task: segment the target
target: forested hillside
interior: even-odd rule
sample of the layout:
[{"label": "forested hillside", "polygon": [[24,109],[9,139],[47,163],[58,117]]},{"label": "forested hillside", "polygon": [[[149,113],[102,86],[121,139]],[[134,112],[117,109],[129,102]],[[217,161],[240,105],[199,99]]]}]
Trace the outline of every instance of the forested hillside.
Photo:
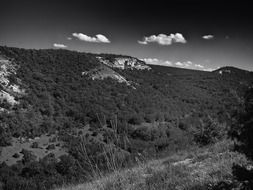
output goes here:
[{"label": "forested hillside", "polygon": [[[200,71],[158,66],[147,66],[144,62],[128,56],[119,55],[83,53],[65,50],[32,50],[4,47],[0,47],[1,78],[0,115],[0,162],[0,182],[5,189],[43,189],[64,183],[70,183],[88,179],[94,169],[108,171],[112,167],[105,164],[113,156],[115,162],[113,167],[126,167],[134,163],[138,154],[155,155],[165,151],[184,148],[191,144],[206,145],[226,136],[226,130],[236,110],[242,103],[244,91],[253,83],[253,73],[235,68],[226,68],[211,72]],[[114,65],[114,61],[119,58],[124,58],[123,68]],[[108,64],[101,61],[101,57],[106,60]],[[13,155],[5,156],[11,151]],[[134,62],[129,63],[128,59]]]}]

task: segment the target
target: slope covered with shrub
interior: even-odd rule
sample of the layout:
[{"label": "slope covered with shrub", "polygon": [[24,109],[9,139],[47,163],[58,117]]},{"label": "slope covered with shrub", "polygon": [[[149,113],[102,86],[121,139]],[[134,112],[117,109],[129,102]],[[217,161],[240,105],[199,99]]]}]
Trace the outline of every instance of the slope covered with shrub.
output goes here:
[{"label": "slope covered with shrub", "polygon": [[242,166],[239,164],[235,164],[233,167],[233,172],[235,180],[240,182],[241,189],[252,189],[253,187],[253,169],[252,165],[253,161],[253,142],[252,138],[253,130],[253,88],[251,88],[246,92],[245,96],[245,100],[243,105],[243,109],[241,109],[237,115],[237,116],[232,128],[231,133],[232,138],[236,139],[235,150],[239,152],[244,154],[251,162],[250,164]]},{"label": "slope covered with shrub", "polygon": [[[190,114],[201,114],[204,112],[225,117],[224,113],[236,106],[238,93],[247,85],[233,76],[220,76],[219,74],[213,73],[155,66],[150,70],[115,70],[127,79],[135,84],[136,89],[133,89],[126,85],[111,79],[99,80],[92,80],[81,74],[82,72],[91,70],[101,64],[93,54],[81,53],[64,50],[28,50],[22,49],[1,47],[0,52],[7,57],[13,59],[19,67],[16,77],[20,78],[24,87],[27,91],[27,95],[22,97],[21,104],[17,106],[16,111],[10,117],[18,118],[17,113],[25,120],[22,110],[26,109],[26,114],[31,113],[29,119],[30,125],[27,121],[20,122],[22,126],[19,125],[19,131],[15,131],[17,128],[13,122],[9,124],[17,135],[24,133],[27,135],[34,135],[50,129],[69,128],[72,126],[84,125],[97,119],[97,114],[102,114],[109,118],[116,114],[120,121],[133,122],[140,123],[144,121],[150,122],[162,120],[167,121],[180,118]],[[247,82],[253,79],[248,77]],[[36,117],[38,121],[33,121]]]},{"label": "slope covered with shrub", "polygon": [[[20,156],[16,164],[11,166],[3,162],[0,166],[0,181],[5,189],[47,189],[55,185],[66,183],[71,183],[89,180],[95,171],[107,172],[117,168],[133,166],[140,159],[154,156],[164,152],[176,151],[187,147],[193,144],[205,145],[216,142],[226,136],[226,130],[234,109],[241,103],[241,94],[253,80],[252,74],[248,71],[248,77],[239,77],[233,74],[223,75],[216,72],[209,72],[189,70],[169,67],[153,66],[148,70],[109,68],[124,78],[132,84],[120,83],[112,78],[94,79],[82,74],[102,66],[97,56],[110,60],[123,56],[104,54],[100,55],[63,50],[29,50],[16,48],[0,47],[0,55],[17,65],[17,71],[9,76],[10,84],[19,84],[25,91],[24,95],[14,97],[19,103],[8,107],[8,102],[1,102],[4,106],[0,113],[0,145],[3,150],[7,146],[22,146],[22,141],[20,144],[14,143],[19,139],[31,142],[31,151],[23,150],[14,155],[14,158]],[[44,158],[37,158],[33,147],[39,147],[32,143],[37,142],[35,138],[43,135],[50,137],[56,136],[53,144],[50,140],[40,148],[47,147]],[[67,150],[65,155],[57,157],[52,153],[52,148],[59,143],[62,149]]]}]

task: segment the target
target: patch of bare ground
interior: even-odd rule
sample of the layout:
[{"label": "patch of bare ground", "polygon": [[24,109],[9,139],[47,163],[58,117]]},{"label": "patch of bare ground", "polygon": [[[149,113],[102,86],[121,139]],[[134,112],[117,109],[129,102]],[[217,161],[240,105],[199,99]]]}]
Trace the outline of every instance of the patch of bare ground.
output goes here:
[{"label": "patch of bare ground", "polygon": [[37,137],[33,138],[35,139],[19,137],[21,138],[12,138],[12,142],[11,146],[1,147],[0,162],[4,162],[8,165],[12,165],[16,163],[18,161],[22,160],[23,156],[23,154],[21,153],[23,149],[30,151],[36,156],[37,160],[46,156],[47,154],[52,153],[54,154],[56,158],[60,157],[62,155],[67,154],[67,150],[63,147],[64,145],[63,141],[60,141],[56,135],[42,135],[39,137]]}]

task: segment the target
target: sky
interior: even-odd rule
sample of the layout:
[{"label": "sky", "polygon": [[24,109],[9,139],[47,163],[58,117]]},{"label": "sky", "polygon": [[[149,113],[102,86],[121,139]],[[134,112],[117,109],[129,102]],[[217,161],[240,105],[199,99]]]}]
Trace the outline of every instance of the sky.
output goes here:
[{"label": "sky", "polygon": [[147,1],[129,1],[120,0],[116,1],[104,0],[98,1],[82,0],[1,0],[0,13],[0,45],[14,47],[42,49],[66,49],[84,52],[101,53],[109,53],[127,55],[133,56],[143,60],[150,64],[156,64],[193,69],[206,70],[213,70],[225,66],[233,66],[253,71],[253,25],[251,20],[252,14],[251,6],[245,1],[209,1],[201,0]]}]

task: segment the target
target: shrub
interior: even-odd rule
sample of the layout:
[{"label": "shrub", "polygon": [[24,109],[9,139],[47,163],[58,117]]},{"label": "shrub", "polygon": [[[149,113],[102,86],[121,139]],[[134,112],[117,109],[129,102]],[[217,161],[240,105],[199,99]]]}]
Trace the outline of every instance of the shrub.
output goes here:
[{"label": "shrub", "polygon": [[193,132],[195,142],[196,142],[201,145],[207,145],[211,143],[214,143],[223,138],[226,138],[227,134],[226,124],[222,124],[220,123],[216,120],[212,118],[208,115],[207,117],[203,119],[199,119],[199,121],[195,128],[193,128],[192,134]]},{"label": "shrub", "polygon": [[29,151],[25,149],[21,149],[23,150],[21,152],[19,152],[23,154],[22,163],[25,164],[36,161],[36,156],[31,152],[33,151]]},{"label": "shrub", "polygon": [[[253,139],[252,137],[253,131],[253,90],[252,88],[247,91],[245,97],[244,110],[239,114],[237,118],[237,122],[233,124],[231,136],[237,140],[237,142],[235,146],[235,150],[245,154],[250,161],[253,161]],[[239,181],[243,182],[244,189],[253,189],[253,168],[249,169],[245,167],[237,165],[236,164],[233,168],[233,174],[235,178]]]},{"label": "shrub", "polygon": [[15,158],[19,158],[21,156],[17,153],[16,153],[12,156]]},{"label": "shrub", "polygon": [[48,145],[46,149],[49,150],[54,150],[55,149],[55,145],[53,144],[49,144],[51,145]]},{"label": "shrub", "polygon": [[136,125],[140,125],[142,122],[142,118],[139,116],[135,115],[131,117],[128,121],[129,124]]},{"label": "shrub", "polygon": [[56,164],[56,168],[58,172],[59,173],[64,176],[72,177],[76,176],[77,171],[78,172],[76,160],[71,156],[69,155],[62,155],[59,159],[61,160]]},{"label": "shrub", "polygon": [[151,123],[155,122],[156,118],[156,115],[153,113],[149,113],[151,114],[146,114],[144,118],[145,121],[149,123]]},{"label": "shrub", "polygon": [[7,131],[6,125],[3,125],[5,124],[1,122],[0,125],[0,146],[7,146],[11,145],[11,136]]},{"label": "shrub", "polygon": [[150,141],[152,137],[151,138],[152,133],[151,135],[151,130],[150,130],[146,127],[144,126],[140,126],[142,127],[139,127],[133,131],[133,133],[131,135],[132,138],[135,139],[139,139],[145,141]]},{"label": "shrub", "polygon": [[38,142],[33,142],[31,146],[31,148],[39,148]]}]

